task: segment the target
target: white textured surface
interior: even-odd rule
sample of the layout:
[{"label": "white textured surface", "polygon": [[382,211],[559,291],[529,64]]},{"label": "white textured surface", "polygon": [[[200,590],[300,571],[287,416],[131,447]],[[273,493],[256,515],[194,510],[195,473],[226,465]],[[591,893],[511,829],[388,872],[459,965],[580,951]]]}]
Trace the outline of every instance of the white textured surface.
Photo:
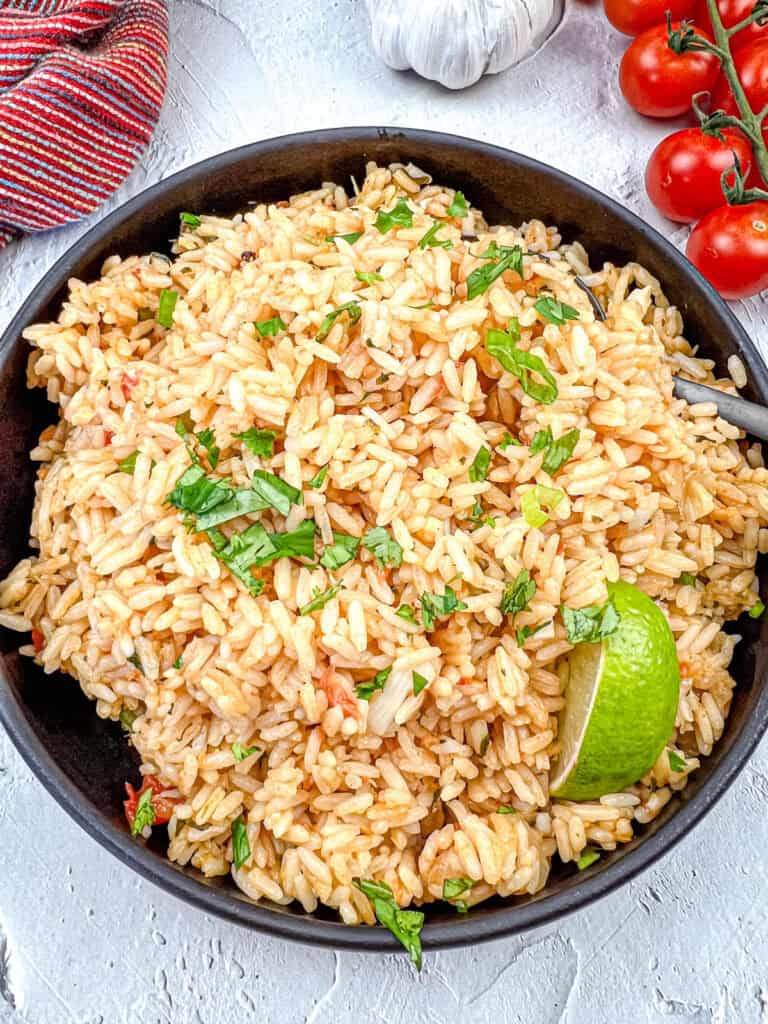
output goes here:
[{"label": "white textured surface", "polygon": [[[427,954],[424,972],[417,978],[402,955],[373,958],[293,946],[209,918],[148,886],[95,844],[49,798],[4,737],[0,735],[0,1023],[5,1024],[310,1024],[506,1024],[678,1022],[682,1024],[768,1024],[768,896],[766,892],[768,744],[764,743],[736,785],[702,825],[654,870],[601,903],[544,933],[459,952]],[[615,75],[622,44],[595,6],[572,1],[566,24],[552,45],[530,63],[457,94],[383,68],[369,50],[363,0],[225,0],[173,0],[169,94],[152,146],[110,207],[184,165],[248,141],[303,129],[350,124],[397,124],[465,133],[527,153],[581,177],[650,219],[679,244],[685,236],[653,215],[641,185],[645,157],[666,128],[636,117],[620,102]],[[31,286],[85,228],[81,225],[11,246],[0,254],[0,330]],[[735,310],[767,353],[766,302],[754,299]]]}]

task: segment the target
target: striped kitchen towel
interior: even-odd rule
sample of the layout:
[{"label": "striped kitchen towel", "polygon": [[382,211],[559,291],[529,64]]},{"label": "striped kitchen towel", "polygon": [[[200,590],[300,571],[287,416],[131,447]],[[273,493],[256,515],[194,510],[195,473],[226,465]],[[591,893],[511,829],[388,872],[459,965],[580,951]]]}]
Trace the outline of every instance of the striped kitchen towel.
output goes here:
[{"label": "striped kitchen towel", "polygon": [[168,17],[164,0],[0,0],[0,248],[18,233],[45,230],[84,217],[98,207],[126,177],[151,137],[165,93],[168,46]]}]

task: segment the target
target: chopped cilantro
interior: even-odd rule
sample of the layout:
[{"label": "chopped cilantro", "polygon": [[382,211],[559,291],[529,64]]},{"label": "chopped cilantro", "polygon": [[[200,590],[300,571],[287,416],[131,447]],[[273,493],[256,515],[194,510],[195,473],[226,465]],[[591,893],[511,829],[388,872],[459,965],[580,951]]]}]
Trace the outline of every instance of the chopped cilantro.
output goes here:
[{"label": "chopped cilantro", "polygon": [[296,505],[301,504],[301,492],[269,471],[258,469],[253,474],[251,486],[254,492],[267,502],[269,507],[274,509],[284,516],[288,515],[292,504]]},{"label": "chopped cilantro", "polygon": [[370,285],[385,280],[381,274],[374,272],[364,272],[355,270],[355,275],[358,280],[365,284]]},{"label": "chopped cilantro", "polygon": [[180,221],[182,224],[194,229],[200,225],[201,221],[200,217],[192,213],[186,212],[182,212],[180,215]]},{"label": "chopped cilantro", "polygon": [[403,552],[401,547],[384,527],[375,527],[367,530],[363,537],[363,544],[373,555],[381,568],[390,565],[396,568],[402,564]]},{"label": "chopped cilantro", "polygon": [[261,337],[274,337],[281,331],[287,330],[287,326],[279,316],[263,321],[254,321],[254,326]]},{"label": "chopped cilantro", "polygon": [[563,605],[561,610],[568,642],[572,644],[585,643],[596,643],[611,635],[619,628],[620,617],[610,598],[603,606],[592,606],[579,609],[571,609]]},{"label": "chopped cilantro", "polygon": [[594,863],[600,859],[601,855],[598,851],[588,848],[587,847],[576,862],[577,868],[581,871],[585,870]]},{"label": "chopped cilantro", "polygon": [[379,210],[374,226],[380,233],[385,234],[395,227],[400,227],[411,228],[413,221],[413,214],[404,198],[400,198],[392,211],[387,211]]},{"label": "chopped cilantro", "polygon": [[232,831],[233,858],[236,869],[240,869],[251,856],[251,850],[246,825],[242,815],[241,815],[233,822]]},{"label": "chopped cilantro", "polygon": [[687,765],[685,759],[679,755],[675,750],[668,749],[668,760],[671,771],[675,773],[680,773],[686,771]]},{"label": "chopped cilantro", "polygon": [[421,930],[424,922],[424,913],[417,911],[399,909],[391,889],[385,882],[354,879],[353,884],[371,901],[377,919],[384,927],[388,928],[399,942],[404,946],[417,969],[421,970],[422,960]]},{"label": "chopped cilantro", "polygon": [[182,655],[180,655],[173,661],[172,667],[176,670],[181,669],[183,663],[182,659]]},{"label": "chopped cilantro", "polygon": [[338,533],[334,531],[333,536],[334,540],[333,544],[326,547],[320,559],[320,564],[330,570],[335,570],[353,560],[357,553],[360,543],[360,539],[346,534]]},{"label": "chopped cilantro", "polygon": [[456,190],[452,201],[446,210],[447,216],[462,219],[466,218],[469,213],[469,207],[465,197],[462,192]]},{"label": "chopped cilantro", "polygon": [[[264,588],[264,581],[254,577],[250,571],[252,567],[263,564],[277,557],[275,547],[263,526],[259,523],[254,523],[241,533],[235,534],[220,548],[214,541],[214,553],[219,560],[223,562],[234,576],[244,584],[253,597],[258,596]],[[210,539],[212,531],[208,533]]]},{"label": "chopped cilantro", "polygon": [[156,815],[152,800],[153,792],[152,788],[148,788],[143,791],[139,797],[136,807],[133,820],[131,823],[131,835],[135,837],[141,835],[146,827],[151,827],[154,823],[156,819]]},{"label": "chopped cilantro", "polygon": [[532,440],[530,447],[530,453],[536,454],[548,448],[553,443],[553,436],[551,428],[547,427],[545,430],[541,430],[536,432]]},{"label": "chopped cilantro", "polygon": [[118,463],[118,471],[131,475],[134,475],[136,461],[139,451],[135,450],[124,459]]},{"label": "chopped cilantro", "polygon": [[325,237],[325,242],[334,242],[337,238],[341,238],[350,245],[353,245],[362,236],[363,232],[354,232],[345,234],[329,235]]},{"label": "chopped cilantro", "polygon": [[247,448],[255,455],[262,457],[271,457],[274,453],[274,444],[277,434],[271,430],[252,427],[245,431],[233,435],[234,438],[242,441]]},{"label": "chopped cilantro", "polygon": [[315,339],[317,342],[321,342],[327,337],[336,321],[341,316],[345,313],[348,315],[349,326],[353,326],[360,318],[362,314],[361,306],[356,301],[351,301],[336,308],[326,315],[321,324]]},{"label": "chopped cilantro", "polygon": [[[467,298],[471,300],[487,291],[491,284],[506,271],[512,269],[522,276],[523,270],[523,250],[518,246],[511,247],[497,246],[496,249],[490,249],[479,258],[490,259],[489,253],[499,257],[484,265],[473,270],[467,278]],[[492,243],[493,247],[497,243]]]},{"label": "chopped cilantro", "polygon": [[164,289],[160,292],[158,310],[155,318],[157,323],[164,328],[171,328],[173,324],[175,306],[178,298],[178,293],[172,290]]},{"label": "chopped cilantro", "polygon": [[324,466],[320,468],[318,471],[308,483],[309,488],[319,489],[325,480],[328,472],[328,463]]},{"label": "chopped cilantro", "polygon": [[521,648],[525,646],[525,641],[552,623],[544,623],[534,627],[527,625],[517,628],[515,632],[517,646]]},{"label": "chopped cilantro", "polygon": [[408,604],[402,606],[396,611],[396,615],[402,619],[414,625],[418,624],[417,622],[414,610],[412,606]]},{"label": "chopped cilantro", "polygon": [[545,319],[551,323],[558,325],[562,325],[569,320],[578,320],[580,316],[579,311],[551,296],[543,296],[535,302],[534,307]]},{"label": "chopped cilantro", "polygon": [[513,582],[506,585],[502,597],[500,607],[502,614],[514,614],[526,610],[535,594],[537,589],[536,583],[531,579],[530,572],[526,569],[522,569]]},{"label": "chopped cilantro", "polygon": [[127,661],[130,663],[143,675],[145,675],[143,665],[138,654],[134,652],[134,653],[127,657]]},{"label": "chopped cilantro", "polygon": [[[565,493],[561,490],[537,484],[523,494],[521,500],[521,507],[524,519],[529,526],[534,528],[543,526],[549,520],[551,513],[555,510],[565,497]],[[545,507],[549,512],[543,511]]]},{"label": "chopped cilantro", "polygon": [[442,898],[449,901],[453,900],[462,895],[473,887],[475,883],[470,877],[444,878],[442,890]]},{"label": "chopped cilantro", "polygon": [[433,630],[437,620],[448,616],[457,611],[466,610],[467,606],[464,602],[458,599],[452,587],[447,584],[443,595],[433,594],[426,592],[422,593],[420,599],[422,625],[428,631]]},{"label": "chopped cilantro", "polygon": [[763,614],[766,607],[762,600],[758,599],[748,612],[749,617],[756,619],[760,618]]},{"label": "chopped cilantro", "polygon": [[685,586],[694,586],[697,578],[695,574],[688,572],[682,572],[676,581],[678,585]]},{"label": "chopped cilantro", "polygon": [[387,680],[392,672],[392,665],[376,673],[371,680],[357,684],[355,688],[357,697],[362,700],[369,701],[375,692],[383,690]]},{"label": "chopped cilantro", "polygon": [[[550,404],[556,400],[558,391],[556,379],[542,358],[534,354],[518,349],[513,332],[491,329],[486,334],[485,347],[489,354],[499,362],[503,368],[518,378],[524,392],[535,400],[544,404]],[[541,378],[542,383],[532,379],[533,372]]]},{"label": "chopped cilantro", "polygon": [[436,236],[443,226],[443,222],[439,221],[434,221],[431,227],[419,241],[418,246],[421,250],[432,247],[438,247],[447,249],[451,249],[454,245],[450,239],[438,240]]},{"label": "chopped cilantro", "polygon": [[317,587],[313,591],[313,599],[298,610],[301,616],[310,614],[321,609],[331,600],[335,597],[343,587],[343,583],[338,582],[321,593]]},{"label": "chopped cilantro", "polygon": [[125,732],[130,733],[137,716],[137,712],[129,708],[125,707],[120,711],[119,718],[120,724]]},{"label": "chopped cilantro", "polygon": [[261,749],[260,747],[256,745],[249,747],[244,747],[241,743],[237,742],[232,745],[231,749],[236,762],[239,763],[243,761]]},{"label": "chopped cilantro", "polygon": [[167,502],[184,512],[200,515],[210,511],[218,505],[230,500],[234,493],[232,489],[222,482],[209,479],[202,468],[196,464],[186,470],[178,480],[174,488],[167,497]]},{"label": "chopped cilantro", "polygon": [[414,670],[412,674],[413,688],[413,692],[414,696],[418,696],[428,684],[429,680],[419,673]]},{"label": "chopped cilantro", "polygon": [[218,464],[220,455],[220,449],[215,443],[215,437],[214,432],[210,427],[197,433],[196,436],[198,441],[206,451],[209,463],[212,469],[216,468]]},{"label": "chopped cilantro", "polygon": [[243,515],[264,510],[270,506],[261,495],[248,488],[244,488],[233,492],[230,499],[219,504],[209,511],[197,516],[196,529],[202,532]]},{"label": "chopped cilantro", "polygon": [[580,429],[573,429],[550,443],[542,462],[542,469],[552,476],[571,458],[580,438]]},{"label": "chopped cilantro", "polygon": [[486,480],[491,462],[491,451],[489,447],[482,446],[478,451],[469,469],[469,478],[470,482],[481,482]]},{"label": "chopped cilantro", "polygon": [[521,446],[521,442],[506,430],[500,443],[499,442],[498,448],[503,451],[510,446]]}]

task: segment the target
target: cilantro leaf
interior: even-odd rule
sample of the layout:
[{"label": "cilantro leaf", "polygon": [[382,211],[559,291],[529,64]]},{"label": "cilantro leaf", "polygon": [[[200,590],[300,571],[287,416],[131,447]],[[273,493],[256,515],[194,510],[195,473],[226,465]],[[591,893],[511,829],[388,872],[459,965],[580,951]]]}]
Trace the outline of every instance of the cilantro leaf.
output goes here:
[{"label": "cilantro leaf", "polygon": [[695,585],[697,577],[694,573],[684,572],[680,574],[677,580],[677,584],[682,586],[684,585],[691,586]]},{"label": "cilantro leaf", "polygon": [[417,969],[421,970],[422,958],[421,930],[424,922],[424,914],[419,911],[403,910],[398,907],[391,889],[386,883],[359,879],[354,879],[353,884],[368,897],[372,904],[377,919],[384,927],[388,928],[398,941],[404,946]]},{"label": "cilantro leaf", "polygon": [[418,624],[417,622],[414,610],[412,606],[408,604],[402,606],[396,611],[396,615],[402,619],[414,625]]},{"label": "cilantro leaf", "polygon": [[762,600],[758,599],[748,611],[749,618],[758,619],[763,615],[766,607]]},{"label": "cilantro leaf", "polygon": [[150,827],[155,823],[156,815],[152,800],[153,794],[153,790],[149,787],[140,794],[135,811],[133,820],[131,823],[131,835],[135,837],[140,835],[146,827]]},{"label": "cilantro leaf", "polygon": [[403,549],[384,527],[375,527],[367,530],[363,537],[363,544],[373,555],[381,568],[390,565],[396,568],[402,564],[403,556]]},{"label": "cilantro leaf", "polygon": [[[524,519],[529,526],[534,528],[543,526],[549,520],[551,513],[555,510],[565,497],[565,493],[561,490],[545,486],[540,484],[536,484],[522,495],[521,502],[521,507]],[[544,508],[550,510],[545,513]]]},{"label": "cilantro leaf", "polygon": [[478,451],[469,469],[469,478],[470,482],[481,482],[486,480],[490,466],[492,454],[490,448],[482,446]]},{"label": "cilantro leaf", "polygon": [[173,324],[175,307],[178,297],[178,293],[172,290],[164,289],[160,293],[158,310],[155,317],[157,323],[164,328],[171,328]]},{"label": "cilantro leaf", "polygon": [[552,477],[571,458],[580,438],[580,429],[573,429],[556,440],[551,442],[542,462],[542,469]]},{"label": "cilantro leaf", "polygon": [[506,271],[512,269],[522,276],[523,270],[523,251],[518,245],[511,248],[504,246],[496,248],[500,258],[472,271],[466,280],[467,288],[467,299],[471,300],[487,291],[491,284]]},{"label": "cilantro leaf", "polygon": [[211,428],[207,428],[202,431],[198,432],[196,436],[198,441],[206,451],[211,468],[216,469],[219,461],[220,453],[220,449],[215,443],[215,436],[214,432]]},{"label": "cilantro leaf", "polygon": [[534,303],[534,307],[548,322],[558,325],[562,325],[569,320],[578,320],[580,316],[579,311],[551,296],[543,296]]},{"label": "cilantro leaf", "polygon": [[325,237],[325,242],[334,242],[336,238],[340,238],[347,242],[349,245],[353,245],[362,236],[363,232],[354,232],[345,234],[329,235]]},{"label": "cilantro leaf", "polygon": [[288,516],[292,504],[296,505],[301,504],[301,492],[269,471],[258,469],[254,471],[251,485],[252,489],[272,508],[284,516]]},{"label": "cilantro leaf", "polygon": [[438,240],[436,236],[443,226],[443,222],[439,221],[434,221],[431,227],[419,241],[418,247],[423,250],[427,248],[436,247],[450,249],[454,246],[450,239]]},{"label": "cilantro leaf", "polygon": [[321,467],[312,479],[308,483],[309,488],[318,489],[323,486],[322,485],[327,475],[329,467],[327,463],[325,466]]},{"label": "cilantro leaf", "polygon": [[165,501],[184,512],[201,515],[230,499],[233,495],[232,489],[222,482],[209,479],[202,468],[196,464],[186,470],[178,480],[174,488],[167,497]]},{"label": "cilantro leaf", "polygon": [[360,318],[362,314],[361,306],[356,301],[351,301],[333,310],[323,319],[315,339],[318,342],[322,342],[328,335],[337,319],[345,313],[347,314],[350,327],[354,325]]},{"label": "cilantro leaf", "polygon": [[182,655],[180,655],[173,661],[172,667],[176,670],[181,669],[183,663],[182,659]]},{"label": "cilantro leaf", "polygon": [[134,475],[136,461],[139,451],[135,450],[124,459],[118,463],[118,471],[131,475]]},{"label": "cilantro leaf", "polygon": [[442,898],[449,901],[457,898],[472,888],[475,884],[474,880],[468,877],[444,878],[442,890]]},{"label": "cilantro leaf", "polygon": [[443,595],[433,594],[424,591],[420,596],[421,616],[422,624],[427,631],[433,630],[437,619],[447,617],[456,611],[466,610],[467,606],[464,602],[458,599],[452,587],[447,584]]},{"label": "cilantro leaf", "polygon": [[530,453],[536,454],[548,448],[553,443],[553,436],[551,428],[548,427],[544,430],[537,431],[533,438],[530,447]]},{"label": "cilantro leaf", "polygon": [[364,272],[355,270],[355,275],[358,280],[365,284],[370,285],[385,280],[381,274],[374,272]]},{"label": "cilantro leaf", "polygon": [[377,672],[371,680],[357,684],[355,688],[357,697],[362,700],[369,701],[375,692],[383,690],[387,680],[392,672],[392,665]]},{"label": "cilantro leaf", "polygon": [[233,858],[236,869],[240,869],[251,856],[251,849],[248,837],[246,825],[243,816],[241,815],[232,823],[232,832]]},{"label": "cilantro leaf", "polygon": [[520,648],[524,647],[526,641],[551,623],[551,620],[550,623],[544,623],[534,627],[527,625],[517,628],[515,632],[517,646]]},{"label": "cilantro leaf", "polygon": [[132,730],[133,725],[138,715],[136,711],[125,706],[120,712],[119,719],[121,726],[125,732],[130,733]]},{"label": "cilantro leaf", "polygon": [[344,586],[342,582],[339,582],[322,592],[317,588],[313,591],[314,595],[313,599],[305,605],[299,609],[299,615],[307,615],[322,609],[327,603],[335,597]]},{"label": "cilantro leaf", "polygon": [[498,448],[503,451],[512,446],[521,446],[521,443],[518,439],[514,438],[512,434],[507,431],[506,430],[500,443],[499,442]]},{"label": "cilantro leaf", "polygon": [[498,808],[495,813],[502,815],[508,815],[516,813],[516,809],[511,806],[506,805]]},{"label": "cilantro leaf", "polygon": [[380,233],[384,234],[390,231],[394,227],[400,227],[411,228],[413,221],[413,214],[405,199],[401,198],[392,210],[388,211],[379,210],[374,226]]},{"label": "cilantro leaf", "polygon": [[264,498],[249,488],[244,488],[233,492],[230,499],[217,505],[208,512],[198,515],[196,529],[202,532],[243,515],[264,510],[270,507]]},{"label": "cilantro leaf", "polygon": [[668,748],[667,752],[668,756],[669,765],[672,772],[677,773],[683,772],[686,770],[687,766],[685,759],[680,756],[677,752]]},{"label": "cilantro leaf", "polygon": [[426,677],[415,671],[412,672],[413,692],[413,696],[418,696],[424,689],[428,685],[429,681]]},{"label": "cilantro leaf", "polygon": [[253,567],[264,564],[277,556],[275,546],[261,523],[254,523],[241,533],[235,534],[220,548],[214,541],[214,555],[225,564],[232,574],[244,584],[253,597],[258,596],[264,588],[264,581],[255,578],[249,570]]},{"label": "cilantro leaf", "polygon": [[[486,334],[485,347],[489,354],[499,362],[503,368],[518,378],[524,392],[535,400],[545,404],[552,404],[558,396],[557,380],[541,357],[518,349],[512,333],[491,329]],[[533,380],[532,373],[536,374],[542,379],[543,383]]]},{"label": "cilantro leaf", "polygon": [[279,316],[263,321],[254,321],[254,326],[261,337],[274,337],[282,331],[287,330],[287,326]]},{"label": "cilantro leaf", "polygon": [[320,564],[330,570],[335,570],[353,560],[357,553],[360,543],[360,539],[346,534],[339,533],[333,532],[334,543],[326,547],[320,559]]},{"label": "cilantro leaf", "polygon": [[537,589],[536,583],[531,579],[530,572],[526,569],[522,569],[513,582],[506,585],[502,596],[500,607],[502,614],[514,614],[526,610],[535,594]]},{"label": "cilantro leaf", "polygon": [[182,212],[180,215],[180,222],[185,225],[193,229],[199,226],[201,222],[200,217],[192,213],[186,212]]},{"label": "cilantro leaf", "polygon": [[236,762],[239,763],[246,759],[254,753],[258,752],[261,748],[256,745],[249,747],[244,747],[241,743],[237,742],[232,745],[232,752]]},{"label": "cilantro leaf", "polygon": [[585,870],[594,863],[600,859],[601,855],[598,851],[588,848],[587,847],[576,862],[577,868],[581,871]]},{"label": "cilantro leaf", "polygon": [[242,441],[247,448],[255,455],[262,457],[271,457],[274,453],[274,444],[277,434],[271,430],[252,427],[245,431],[233,435],[234,438]]},{"label": "cilantro leaf", "polygon": [[562,606],[561,611],[568,641],[572,644],[585,643],[596,643],[611,635],[619,628],[620,617],[610,598],[604,605],[575,609]]},{"label": "cilantro leaf", "polygon": [[297,528],[291,531],[269,534],[269,538],[275,549],[275,553],[258,563],[262,565],[281,557],[310,558],[314,557],[314,543],[316,527],[313,519],[306,519]]},{"label": "cilantro leaf", "polygon": [[456,190],[452,201],[446,210],[447,216],[463,219],[469,215],[469,207],[465,197],[462,192]]}]

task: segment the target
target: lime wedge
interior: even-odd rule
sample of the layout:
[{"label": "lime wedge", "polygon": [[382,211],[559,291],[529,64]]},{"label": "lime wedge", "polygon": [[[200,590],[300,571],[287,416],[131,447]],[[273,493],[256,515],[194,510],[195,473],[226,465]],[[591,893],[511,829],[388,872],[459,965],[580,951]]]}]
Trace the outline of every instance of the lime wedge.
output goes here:
[{"label": "lime wedge", "polygon": [[618,628],[599,644],[578,644],[568,656],[569,671],[566,689],[566,704],[560,716],[559,733],[561,751],[554,768],[550,789],[554,796],[572,800],[588,800],[619,791],[639,780],[652,766],[672,734],[678,705],[680,675],[674,639],[665,615],[647,595],[635,587],[622,581],[608,585],[608,593],[620,617]]}]

